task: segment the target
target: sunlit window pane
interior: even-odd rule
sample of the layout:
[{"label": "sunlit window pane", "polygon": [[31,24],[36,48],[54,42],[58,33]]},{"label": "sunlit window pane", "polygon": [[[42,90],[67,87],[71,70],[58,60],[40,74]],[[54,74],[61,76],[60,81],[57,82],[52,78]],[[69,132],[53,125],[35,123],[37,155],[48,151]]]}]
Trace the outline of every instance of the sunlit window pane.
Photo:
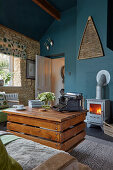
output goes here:
[{"label": "sunlit window pane", "polygon": [[0,53],[0,79],[3,79],[4,81],[4,85],[7,86],[21,86],[21,77],[20,62],[20,58],[15,57],[8,55],[7,55]]}]

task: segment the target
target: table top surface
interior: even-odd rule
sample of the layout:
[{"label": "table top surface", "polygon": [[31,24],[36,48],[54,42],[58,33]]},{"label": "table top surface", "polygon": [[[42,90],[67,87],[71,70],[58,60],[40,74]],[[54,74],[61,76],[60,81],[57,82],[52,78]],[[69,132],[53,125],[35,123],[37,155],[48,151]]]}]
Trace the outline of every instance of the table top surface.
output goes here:
[{"label": "table top surface", "polygon": [[18,111],[14,108],[9,108],[3,111],[5,113],[16,115],[24,116],[28,117],[32,117],[36,118],[49,120],[53,121],[62,122],[69,119],[73,118],[82,114],[86,114],[86,112],[88,111],[84,110],[80,112],[60,112],[50,109],[47,111],[42,111],[42,109],[40,108],[31,108],[27,106],[25,107],[26,109],[22,111]]}]

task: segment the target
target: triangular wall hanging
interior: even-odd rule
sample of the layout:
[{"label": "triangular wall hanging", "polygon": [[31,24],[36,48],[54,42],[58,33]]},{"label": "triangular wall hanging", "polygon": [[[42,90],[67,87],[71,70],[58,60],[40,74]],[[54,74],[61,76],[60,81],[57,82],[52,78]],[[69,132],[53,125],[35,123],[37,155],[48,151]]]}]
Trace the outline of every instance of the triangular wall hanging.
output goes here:
[{"label": "triangular wall hanging", "polygon": [[91,58],[104,56],[104,54],[101,42],[100,43],[100,39],[96,29],[93,21],[91,16],[89,16],[88,19],[85,29],[81,43],[79,51],[78,59],[86,59]]}]

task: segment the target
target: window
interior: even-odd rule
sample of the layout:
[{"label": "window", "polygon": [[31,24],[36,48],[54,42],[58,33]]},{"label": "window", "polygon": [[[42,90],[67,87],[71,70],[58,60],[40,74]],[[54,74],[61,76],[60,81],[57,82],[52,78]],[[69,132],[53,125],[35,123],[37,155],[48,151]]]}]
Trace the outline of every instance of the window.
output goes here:
[{"label": "window", "polygon": [[7,55],[0,53],[0,79],[3,79],[4,81],[4,86],[21,86],[21,78],[20,63],[20,58],[15,57],[8,55]]}]

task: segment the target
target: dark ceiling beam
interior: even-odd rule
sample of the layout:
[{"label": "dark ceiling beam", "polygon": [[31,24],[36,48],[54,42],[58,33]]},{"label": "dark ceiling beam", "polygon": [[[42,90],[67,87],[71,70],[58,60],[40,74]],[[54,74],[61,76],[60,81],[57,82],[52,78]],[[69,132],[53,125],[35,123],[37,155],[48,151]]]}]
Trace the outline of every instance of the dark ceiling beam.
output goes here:
[{"label": "dark ceiling beam", "polygon": [[46,0],[31,0],[35,3],[45,11],[50,15],[56,19],[56,20],[60,20],[60,12]]}]

